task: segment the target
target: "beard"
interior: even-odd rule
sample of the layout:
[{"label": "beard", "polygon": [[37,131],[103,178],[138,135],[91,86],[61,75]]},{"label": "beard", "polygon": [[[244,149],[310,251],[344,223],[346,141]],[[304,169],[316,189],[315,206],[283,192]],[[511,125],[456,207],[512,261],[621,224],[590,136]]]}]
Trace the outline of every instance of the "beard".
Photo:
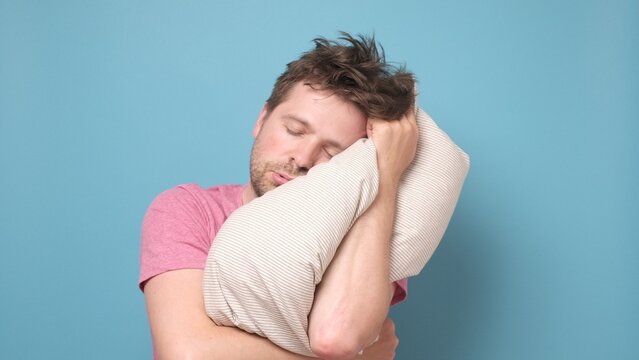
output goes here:
[{"label": "beard", "polygon": [[269,191],[275,188],[279,185],[272,180],[272,172],[278,172],[287,174],[294,177],[298,176],[305,175],[307,171],[296,166],[292,158],[288,163],[263,160],[263,156],[260,150],[259,141],[259,137],[254,144],[251,152],[250,161],[250,182],[257,197],[260,197]]}]

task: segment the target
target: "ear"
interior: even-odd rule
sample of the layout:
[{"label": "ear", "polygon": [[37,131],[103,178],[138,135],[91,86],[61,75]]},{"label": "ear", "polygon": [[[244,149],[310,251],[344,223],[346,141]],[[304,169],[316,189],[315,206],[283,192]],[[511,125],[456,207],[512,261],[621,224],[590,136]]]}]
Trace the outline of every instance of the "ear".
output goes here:
[{"label": "ear", "polygon": [[268,103],[265,103],[262,109],[261,110],[253,130],[253,135],[255,139],[259,133],[260,132],[262,127],[268,116],[269,109],[268,108]]}]

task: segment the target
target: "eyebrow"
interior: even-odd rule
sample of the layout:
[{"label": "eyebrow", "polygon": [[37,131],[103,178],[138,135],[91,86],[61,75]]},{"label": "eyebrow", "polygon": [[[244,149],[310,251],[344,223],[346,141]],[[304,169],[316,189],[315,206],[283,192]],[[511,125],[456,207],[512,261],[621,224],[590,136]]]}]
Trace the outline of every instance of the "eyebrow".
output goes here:
[{"label": "eyebrow", "polygon": [[[315,130],[311,124],[306,120],[300,117],[293,114],[284,114],[282,117],[285,119],[292,120],[302,124],[309,132],[313,133],[316,131]],[[337,142],[333,140],[326,140],[325,143],[332,147],[339,149],[339,151],[343,151],[346,147],[343,146]]]}]

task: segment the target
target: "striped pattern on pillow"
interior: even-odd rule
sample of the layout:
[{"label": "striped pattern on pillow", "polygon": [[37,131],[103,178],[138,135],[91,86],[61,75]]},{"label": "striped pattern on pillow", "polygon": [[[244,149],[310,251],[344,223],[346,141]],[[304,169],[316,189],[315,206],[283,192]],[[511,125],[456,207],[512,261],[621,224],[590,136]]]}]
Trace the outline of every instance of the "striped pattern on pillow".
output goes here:
[{"label": "striped pattern on pillow", "polygon": [[[378,184],[376,152],[372,141],[362,139],[328,162],[315,167],[305,176],[286,183],[235,211],[219,231],[210,250],[204,274],[204,297],[207,314],[217,325],[234,326],[267,338],[279,346],[293,352],[313,357],[307,335],[308,317],[313,301],[315,286],[319,283],[339,244],[354,222],[370,205],[376,196]],[[393,237],[391,243],[391,282],[418,274],[434,252],[442,237],[451,217],[469,167],[469,159],[432,120],[423,110],[419,109],[416,117],[420,131],[415,159],[403,177],[398,194],[398,205]]]}]

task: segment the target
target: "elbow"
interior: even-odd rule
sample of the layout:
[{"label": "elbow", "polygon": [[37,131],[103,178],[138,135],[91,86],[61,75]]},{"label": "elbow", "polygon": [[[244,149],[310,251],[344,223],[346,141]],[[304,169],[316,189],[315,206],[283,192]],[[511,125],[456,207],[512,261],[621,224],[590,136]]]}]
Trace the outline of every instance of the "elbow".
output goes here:
[{"label": "elbow", "polygon": [[346,334],[338,332],[327,331],[319,334],[311,335],[309,338],[311,349],[315,355],[324,360],[348,360],[352,359],[362,350],[359,341],[351,334]]}]

